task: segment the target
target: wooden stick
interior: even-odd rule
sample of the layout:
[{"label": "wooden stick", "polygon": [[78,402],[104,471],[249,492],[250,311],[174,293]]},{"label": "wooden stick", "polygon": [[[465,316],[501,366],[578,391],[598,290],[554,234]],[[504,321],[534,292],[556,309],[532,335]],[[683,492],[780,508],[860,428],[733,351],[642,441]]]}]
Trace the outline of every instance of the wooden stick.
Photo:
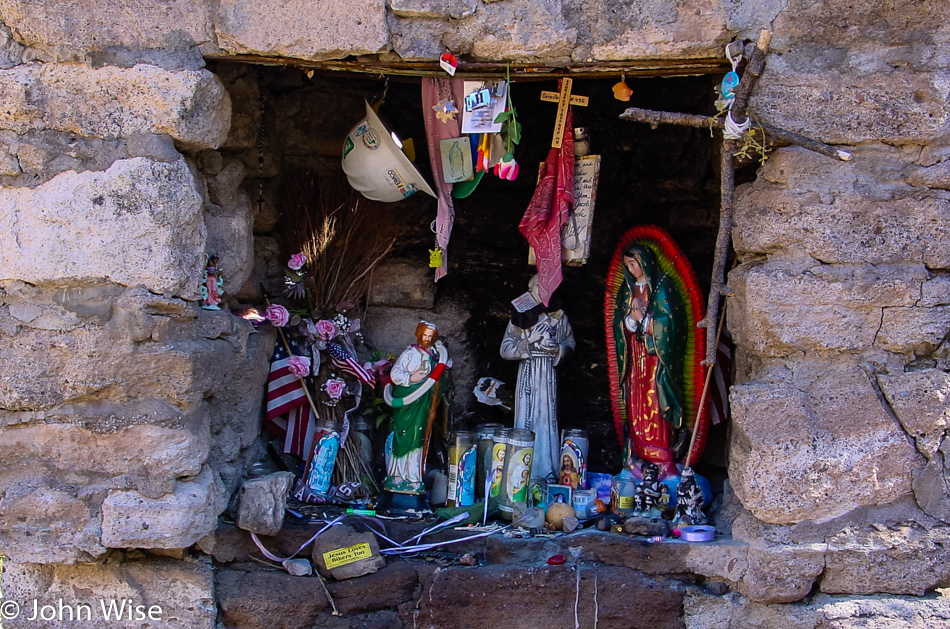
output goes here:
[{"label": "wooden stick", "polygon": [[[715,248],[713,269],[711,279],[706,316],[697,326],[706,328],[707,339],[706,358],[701,363],[710,367],[715,362],[716,342],[716,323],[721,298],[724,292],[728,294],[729,289],[725,286],[724,279],[725,268],[731,243],[731,232],[733,225],[734,197],[735,190],[734,159],[737,141],[733,139],[724,138],[721,150],[721,197],[720,220]],[[733,119],[738,122],[745,119],[745,110],[748,97],[764,66],[764,61],[771,35],[769,31],[763,29],[758,43],[745,73],[736,90],[736,99],[732,107]]]},{"label": "wooden stick", "polygon": [[[703,409],[708,393],[715,364],[715,360],[713,363],[708,365],[705,381],[694,424],[686,459],[685,458],[684,467],[690,467],[694,447],[697,436]],[[726,316],[726,310],[728,302],[723,305],[715,338],[715,342],[717,347],[720,339]]]},{"label": "wooden stick", "polygon": [[734,197],[734,162],[735,140],[724,140],[721,149],[721,196],[720,219],[715,248],[711,283],[705,318],[697,324],[697,327],[706,328],[707,345],[705,358],[701,364],[711,367],[715,360],[715,337],[716,331],[714,323],[718,314],[720,302],[725,285],[723,279],[731,241],[731,232],[733,225]]},{"label": "wooden stick", "polygon": [[424,439],[421,464],[422,466],[422,473],[425,474],[425,465],[435,417],[437,411],[439,400],[439,394],[441,383],[441,378],[435,382],[433,389],[433,395],[427,418],[427,425]]},{"label": "wooden stick", "polygon": [[[311,396],[309,389],[304,378],[298,378],[314,415],[318,422],[321,418],[314,401]],[[283,331],[281,327],[273,326],[277,329],[283,345],[288,354],[289,357],[294,355]],[[271,303],[268,296],[264,294],[265,304],[269,307]]]},{"label": "wooden stick", "polygon": [[[660,111],[631,107],[620,115],[620,119],[633,122],[639,122],[648,124],[655,129],[661,124],[669,124],[702,128],[721,129],[724,125],[722,118],[692,114]],[[853,157],[851,153],[841,150],[812,138],[765,123],[757,123],[765,134],[771,137],[773,141],[796,145],[814,152],[843,161],[850,161]]]},{"label": "wooden stick", "polygon": [[849,161],[854,157],[850,152],[835,148],[822,142],[806,136],[774,126],[762,123],[761,126],[765,134],[771,136],[773,140],[795,145],[817,153],[843,161]]},{"label": "wooden stick", "polygon": [[742,79],[735,90],[735,99],[731,109],[735,122],[740,123],[745,118],[748,100],[753,88],[765,66],[765,59],[771,39],[771,32],[767,30],[761,30],[759,39],[752,55],[743,73]]}]

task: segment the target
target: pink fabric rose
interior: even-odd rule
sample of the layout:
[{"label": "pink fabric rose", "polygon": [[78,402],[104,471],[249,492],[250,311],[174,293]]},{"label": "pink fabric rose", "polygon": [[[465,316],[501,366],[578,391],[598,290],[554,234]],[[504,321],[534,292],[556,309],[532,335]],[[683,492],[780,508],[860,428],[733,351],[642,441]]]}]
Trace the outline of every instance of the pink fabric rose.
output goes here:
[{"label": "pink fabric rose", "polygon": [[265,311],[265,318],[277,327],[281,327],[286,326],[290,319],[290,315],[287,309],[280,305],[269,305]]},{"label": "pink fabric rose", "polygon": [[302,268],[307,261],[307,257],[303,252],[292,255],[288,263],[288,267],[293,270],[296,271]]},{"label": "pink fabric rose", "polygon": [[317,322],[316,325],[316,329],[319,336],[324,340],[330,340],[335,337],[337,333],[337,329],[335,325],[332,321],[324,319]]},{"label": "pink fabric rose", "polygon": [[495,165],[494,174],[500,178],[508,180],[515,180],[519,171],[519,167],[512,153],[508,153]]},{"label": "pink fabric rose", "polygon": [[311,364],[311,359],[308,357],[294,355],[289,358],[288,363],[288,368],[293,375],[298,378],[303,378],[309,375]]},{"label": "pink fabric rose", "polygon": [[384,359],[382,359],[375,362],[366,362],[363,366],[367,372],[374,373],[377,379],[384,377],[389,372],[392,361]]},{"label": "pink fabric rose", "polygon": [[331,378],[326,381],[322,388],[332,400],[339,400],[342,396],[346,388],[346,383],[343,379],[337,378]]}]

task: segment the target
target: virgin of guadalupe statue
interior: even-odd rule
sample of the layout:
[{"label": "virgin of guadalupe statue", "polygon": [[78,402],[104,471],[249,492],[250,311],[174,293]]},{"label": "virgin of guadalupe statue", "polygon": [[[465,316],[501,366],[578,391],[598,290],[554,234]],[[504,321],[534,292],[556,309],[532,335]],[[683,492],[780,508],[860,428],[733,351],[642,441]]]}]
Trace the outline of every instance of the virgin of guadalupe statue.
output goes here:
[{"label": "virgin of guadalupe statue", "polygon": [[[549,306],[544,306],[538,294],[538,278],[536,274],[528,282],[529,293],[513,301],[515,306],[500,347],[500,354],[505,360],[520,360],[515,393],[514,426],[535,432],[534,461],[531,476],[537,478],[555,478],[560,467],[559,455],[560,445],[557,412],[557,384],[555,368],[575,347],[574,334],[566,316],[553,297]],[[518,306],[529,306],[519,312]]]},{"label": "virgin of guadalupe statue", "polygon": [[691,441],[692,431],[696,430],[691,460],[697,460],[704,446],[709,412],[704,412],[695,426],[703,379],[701,361],[705,353],[705,335],[695,327],[702,316],[701,292],[689,262],[665,231],[655,227],[643,226],[628,230],[617,249],[608,273],[605,305],[610,383],[615,422],[631,468],[642,462],[656,464],[662,477],[679,475],[677,464],[685,455]]}]

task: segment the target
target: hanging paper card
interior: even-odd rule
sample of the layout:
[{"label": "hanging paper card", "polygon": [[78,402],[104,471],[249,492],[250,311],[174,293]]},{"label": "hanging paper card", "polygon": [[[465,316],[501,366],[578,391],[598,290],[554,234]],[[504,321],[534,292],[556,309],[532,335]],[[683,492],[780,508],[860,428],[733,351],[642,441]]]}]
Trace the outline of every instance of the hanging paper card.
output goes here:
[{"label": "hanging paper card", "polygon": [[494,122],[495,118],[506,109],[507,81],[464,81],[463,86],[465,93],[461,132],[466,133],[499,133],[503,124]]},{"label": "hanging paper card", "polygon": [[467,136],[459,138],[448,138],[440,141],[440,145],[442,161],[443,180],[447,183],[454,183],[471,180],[474,176],[470,140]]},{"label": "hanging paper card", "polygon": [[512,300],[511,302],[517,312],[522,313],[535,307],[540,304],[535,299],[529,291]]},{"label": "hanging paper card", "polygon": [[561,231],[562,259],[568,266],[579,266],[585,264],[590,253],[590,241],[593,213],[598,183],[601,155],[589,155],[575,159],[574,190],[574,208]]}]

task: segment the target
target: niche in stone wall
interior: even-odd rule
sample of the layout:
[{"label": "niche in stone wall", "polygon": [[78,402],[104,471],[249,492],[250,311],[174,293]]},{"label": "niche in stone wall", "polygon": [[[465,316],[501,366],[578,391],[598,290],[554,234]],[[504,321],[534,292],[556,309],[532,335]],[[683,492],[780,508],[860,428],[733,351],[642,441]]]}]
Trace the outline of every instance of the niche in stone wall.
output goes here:
[{"label": "niche in stone wall", "polygon": [[[621,466],[621,451],[614,427],[609,396],[603,315],[605,274],[620,237],[631,225],[652,224],[667,230],[692,262],[705,297],[709,285],[720,206],[718,140],[706,129],[671,126],[651,127],[619,119],[626,107],[713,115],[717,76],[625,78],[634,92],[629,104],[615,99],[611,88],[620,77],[603,78],[575,78],[573,93],[590,97],[589,106],[575,108],[575,125],[588,128],[592,153],[602,156],[589,262],[566,268],[558,294],[573,325],[577,346],[573,356],[559,368],[560,428],[585,428],[590,436],[590,470],[617,473]],[[448,275],[433,286],[428,261],[434,238],[430,225],[436,217],[436,201],[420,193],[382,209],[399,223],[399,236],[377,275],[397,274],[419,289],[421,298],[395,304],[372,291],[368,303],[358,304],[368,345],[380,351],[397,353],[413,340],[414,323],[423,318],[438,322],[452,349],[456,389],[452,409],[452,428],[470,428],[485,422],[512,423],[511,411],[479,403],[472,392],[479,377],[492,376],[514,387],[517,365],[499,357],[499,347],[510,313],[510,300],[523,293],[534,268],[528,265],[528,245],[517,229],[534,190],[535,175],[549,148],[557,104],[540,101],[541,90],[557,90],[556,78],[536,79],[517,76],[510,90],[524,133],[516,154],[522,172],[515,182],[486,176],[469,197],[455,201],[456,219],[448,252]],[[226,162],[237,161],[244,165],[244,185],[254,209],[255,263],[250,280],[230,297],[232,304],[263,305],[263,291],[280,294],[285,262],[293,252],[286,249],[288,223],[282,219],[281,194],[301,172],[317,172],[322,177],[338,177],[343,138],[364,115],[363,98],[373,103],[383,100],[379,114],[403,138],[413,139],[417,169],[430,179],[418,77],[309,72],[298,68],[257,66],[219,61],[209,63],[232,95],[233,119],[229,140],[219,151]],[[726,472],[725,435],[728,421],[711,428],[705,454],[694,466],[719,488]]]}]

